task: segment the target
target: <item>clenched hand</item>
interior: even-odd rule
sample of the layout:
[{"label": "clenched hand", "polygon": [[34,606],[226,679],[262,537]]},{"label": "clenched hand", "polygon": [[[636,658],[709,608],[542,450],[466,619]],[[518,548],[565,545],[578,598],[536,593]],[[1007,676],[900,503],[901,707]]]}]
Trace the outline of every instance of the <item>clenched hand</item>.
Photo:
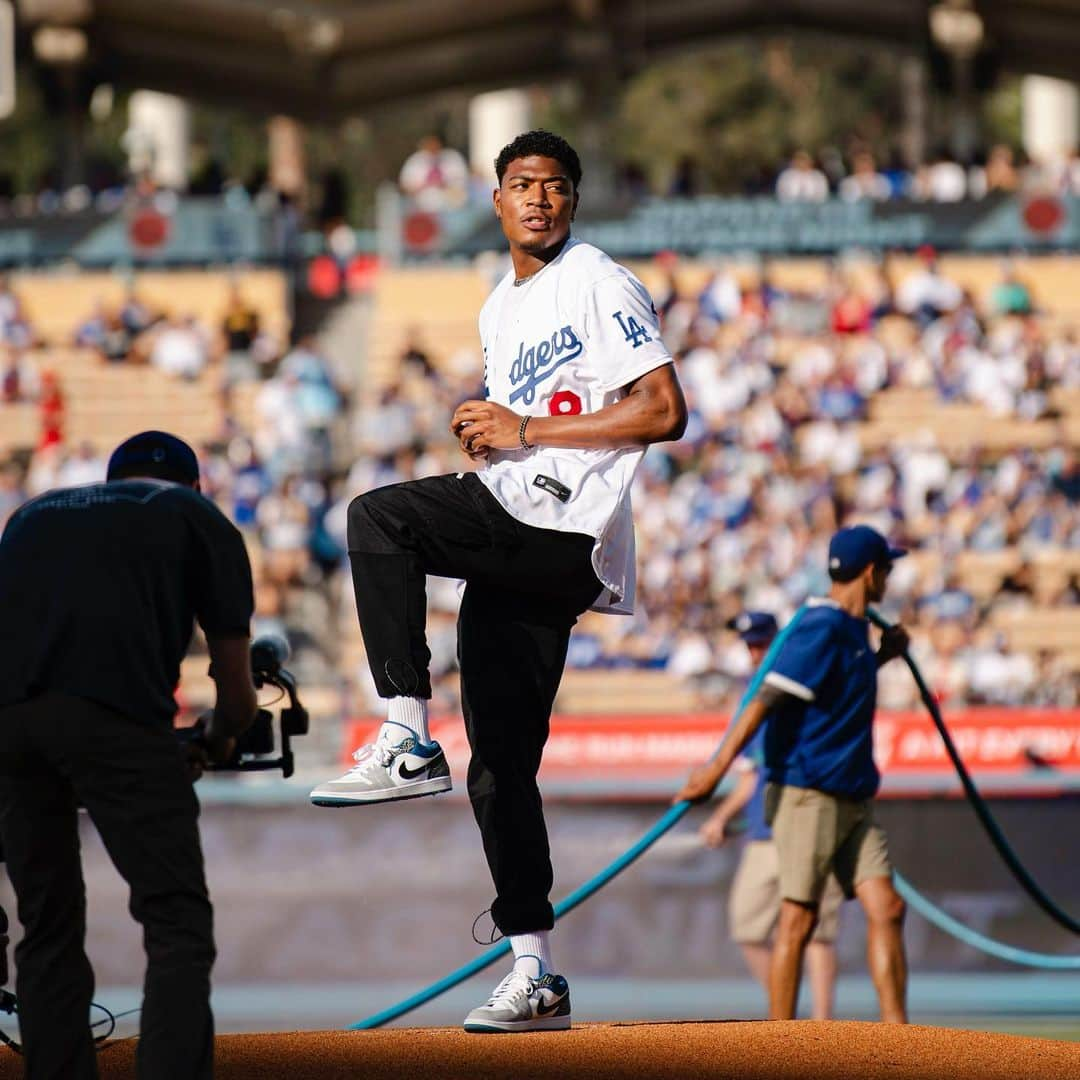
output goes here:
[{"label": "clenched hand", "polygon": [[458,407],[451,420],[450,430],[458,439],[461,450],[474,460],[484,458],[490,449],[512,450],[520,448],[519,430],[522,417],[506,407],[490,401],[468,400]]}]

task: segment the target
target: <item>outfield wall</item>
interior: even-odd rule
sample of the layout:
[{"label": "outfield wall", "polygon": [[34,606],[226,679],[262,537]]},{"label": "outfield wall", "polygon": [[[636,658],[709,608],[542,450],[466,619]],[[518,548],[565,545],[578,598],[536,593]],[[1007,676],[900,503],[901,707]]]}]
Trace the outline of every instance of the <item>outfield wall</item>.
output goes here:
[{"label": "outfield wall", "polygon": [[[202,827],[220,946],[215,978],[217,985],[413,982],[418,989],[479,954],[469,927],[491,902],[489,878],[468,804],[446,798],[344,810],[315,809],[299,796],[290,804],[246,805],[215,802],[204,809]],[[557,953],[577,976],[602,979],[657,980],[742,977],[745,969],[727,933],[727,898],[740,847],[706,850],[693,845],[693,833],[706,814],[699,809],[641,860],[560,924]],[[1007,875],[964,802],[897,799],[879,805],[897,866],[914,885],[972,928],[1018,946],[1050,953],[1076,951],[1076,941],[1033,906]],[[556,900],[589,878],[646,830],[662,812],[661,805],[550,802],[548,812],[556,871]],[[1067,912],[1080,914],[1080,881],[1075,860],[1076,800],[1069,798],[995,800],[994,812],[1038,880]],[[98,838],[85,820],[83,841],[90,910],[89,952],[101,985],[132,985],[142,981],[141,935],[127,914],[127,890],[104,855]],[[953,941],[913,914],[905,931],[913,972],[974,973],[1016,970]],[[864,936],[857,904],[845,905],[839,947],[841,971],[864,975]],[[15,911],[6,881],[0,889],[0,904]],[[481,918],[478,935],[490,930],[490,921]]]}]

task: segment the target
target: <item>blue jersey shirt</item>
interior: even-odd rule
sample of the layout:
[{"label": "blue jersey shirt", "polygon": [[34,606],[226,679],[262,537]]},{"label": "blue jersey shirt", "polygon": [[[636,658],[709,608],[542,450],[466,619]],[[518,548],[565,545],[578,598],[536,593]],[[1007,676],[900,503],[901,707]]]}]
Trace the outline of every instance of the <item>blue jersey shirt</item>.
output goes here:
[{"label": "blue jersey shirt", "polygon": [[816,789],[838,796],[859,800],[873,797],[881,779],[872,755],[872,725],[876,703],[877,661],[869,640],[868,620],[850,615],[829,599],[809,600],[806,611],[780,651],[764,681],[790,695],[770,716],[765,738],[765,763],[769,782]]}]

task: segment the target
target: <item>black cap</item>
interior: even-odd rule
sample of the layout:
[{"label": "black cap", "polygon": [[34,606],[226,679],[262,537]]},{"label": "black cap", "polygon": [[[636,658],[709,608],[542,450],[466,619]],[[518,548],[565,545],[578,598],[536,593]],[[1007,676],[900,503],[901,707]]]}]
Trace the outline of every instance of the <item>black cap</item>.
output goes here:
[{"label": "black cap", "polygon": [[116,448],[110,458],[107,470],[107,480],[111,481],[136,476],[149,476],[190,485],[199,482],[198,460],[193,450],[186,442],[166,432],[151,430],[142,432],[127,439]]}]

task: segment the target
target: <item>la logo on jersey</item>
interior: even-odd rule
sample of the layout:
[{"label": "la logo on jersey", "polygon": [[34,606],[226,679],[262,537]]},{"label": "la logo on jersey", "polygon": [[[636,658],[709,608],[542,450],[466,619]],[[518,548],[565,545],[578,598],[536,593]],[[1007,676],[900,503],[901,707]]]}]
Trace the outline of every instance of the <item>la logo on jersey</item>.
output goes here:
[{"label": "la logo on jersey", "polygon": [[621,311],[616,311],[613,316],[622,330],[626,341],[631,343],[633,348],[638,348],[641,344],[653,341],[646,328],[641,326],[632,315],[625,318]]}]

